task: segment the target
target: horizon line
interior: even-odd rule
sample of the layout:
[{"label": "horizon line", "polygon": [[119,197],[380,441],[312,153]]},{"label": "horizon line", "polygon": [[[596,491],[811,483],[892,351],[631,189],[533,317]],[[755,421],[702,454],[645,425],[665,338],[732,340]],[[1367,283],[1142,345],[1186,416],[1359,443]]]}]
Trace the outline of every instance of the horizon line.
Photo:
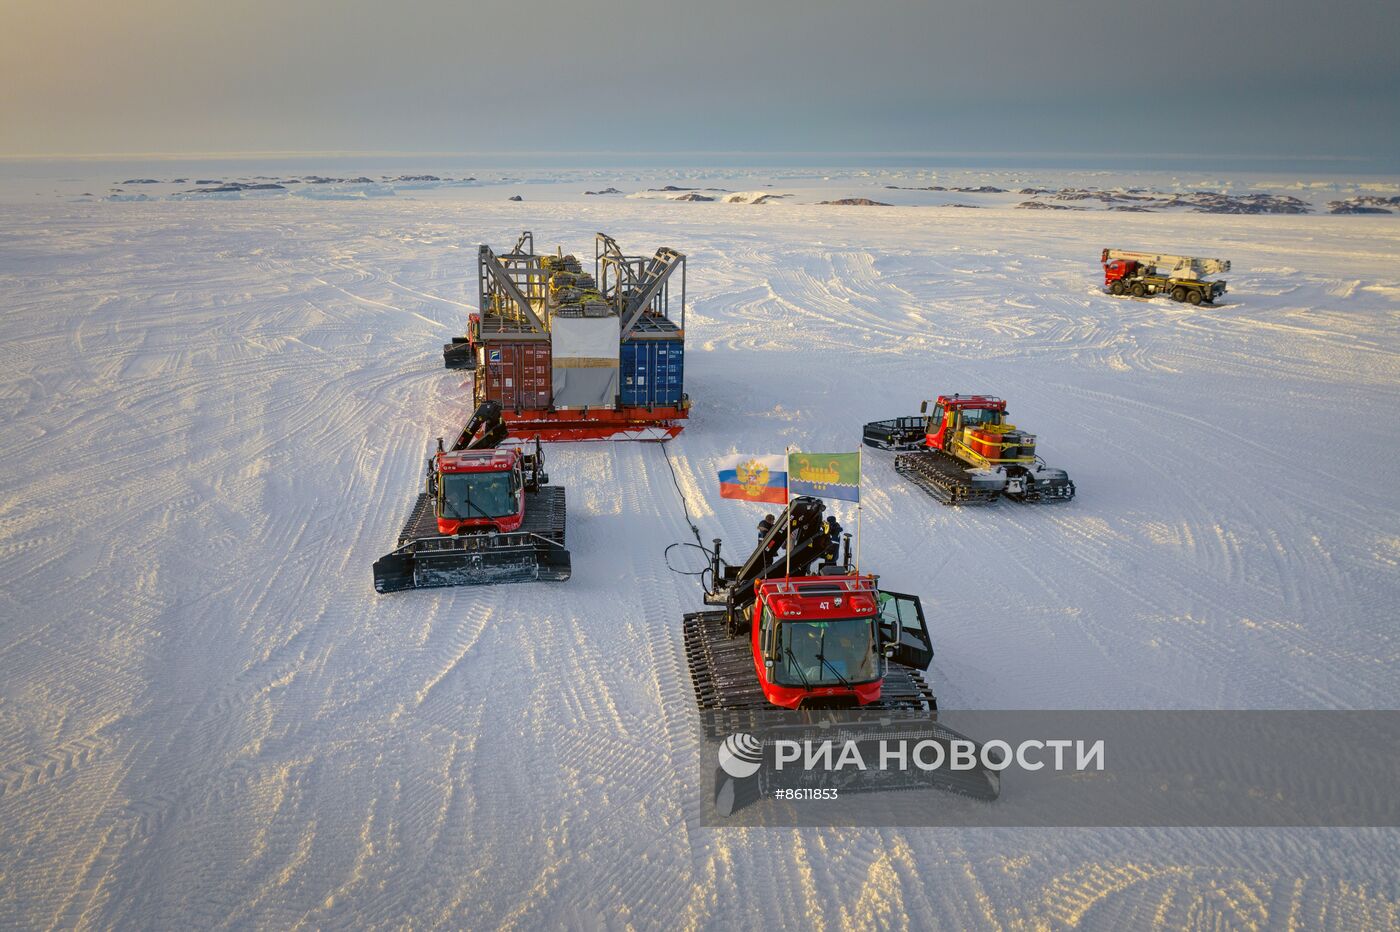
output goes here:
[{"label": "horizon line", "polygon": [[1385,161],[1385,156],[1323,154],[1295,155],[1272,153],[1204,153],[955,150],[713,150],[691,149],[662,150],[607,149],[553,150],[370,150],[331,149],[323,150],[158,151],[148,152],[52,153],[0,153],[0,161],[12,161],[195,160],[247,160],[277,158],[494,158],[558,156],[601,157],[759,157],[826,156],[834,158],[973,158],[1174,159],[1216,160],[1228,162],[1270,160],[1359,163]]}]

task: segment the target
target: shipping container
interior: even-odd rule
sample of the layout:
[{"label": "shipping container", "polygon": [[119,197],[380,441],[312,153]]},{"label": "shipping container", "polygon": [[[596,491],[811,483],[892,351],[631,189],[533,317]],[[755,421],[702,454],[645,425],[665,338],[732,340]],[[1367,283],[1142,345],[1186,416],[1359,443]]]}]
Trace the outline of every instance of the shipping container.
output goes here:
[{"label": "shipping container", "polygon": [[493,342],[478,346],[479,355],[476,376],[478,401],[489,400],[499,401],[506,410],[549,408],[551,401],[552,387],[551,349],[548,342]]},{"label": "shipping container", "polygon": [[619,361],[620,321],[616,313],[598,317],[556,315],[552,319],[551,335],[552,371],[552,394],[554,407],[563,410],[613,408],[619,393]]},{"label": "shipping container", "polygon": [[624,342],[621,346],[621,402],[623,406],[673,407],[680,404],[683,390],[683,361],[684,345],[681,340],[646,340]]}]

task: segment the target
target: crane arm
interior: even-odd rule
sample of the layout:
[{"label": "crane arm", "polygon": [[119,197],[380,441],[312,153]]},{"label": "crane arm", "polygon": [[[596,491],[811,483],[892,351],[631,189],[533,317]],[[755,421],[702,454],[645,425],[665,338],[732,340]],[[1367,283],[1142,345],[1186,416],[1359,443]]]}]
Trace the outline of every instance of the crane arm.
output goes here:
[{"label": "crane arm", "polygon": [[488,400],[480,403],[450,449],[454,452],[462,450],[491,449],[498,447],[508,434],[500,403]]},{"label": "crane arm", "polygon": [[1102,254],[1102,262],[1106,263],[1112,260],[1123,260],[1134,261],[1149,267],[1163,267],[1170,270],[1169,274],[1180,277],[1198,278],[1202,275],[1216,274],[1229,271],[1231,266],[1229,260],[1164,254],[1157,254],[1105,248]]},{"label": "crane arm", "polygon": [[824,520],[825,505],[818,499],[798,495],[793,498],[777,518],[760,522],[758,543],[741,566],[722,566],[716,548],[712,562],[715,591],[707,594],[707,600],[715,604],[725,604],[732,619],[742,617],[755,600],[754,582],[778,575],[810,575],[821,561],[829,559],[841,530],[840,526]]}]

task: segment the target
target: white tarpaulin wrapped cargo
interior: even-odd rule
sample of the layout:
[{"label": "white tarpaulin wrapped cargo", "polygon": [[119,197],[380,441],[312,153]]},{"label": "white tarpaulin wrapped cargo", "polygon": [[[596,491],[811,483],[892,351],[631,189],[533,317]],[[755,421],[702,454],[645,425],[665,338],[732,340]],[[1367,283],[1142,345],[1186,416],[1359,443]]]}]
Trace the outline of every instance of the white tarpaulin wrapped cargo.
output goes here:
[{"label": "white tarpaulin wrapped cargo", "polygon": [[620,319],[614,315],[603,317],[565,317],[555,314],[551,321],[552,338],[553,400],[555,408],[614,407],[619,388]]}]

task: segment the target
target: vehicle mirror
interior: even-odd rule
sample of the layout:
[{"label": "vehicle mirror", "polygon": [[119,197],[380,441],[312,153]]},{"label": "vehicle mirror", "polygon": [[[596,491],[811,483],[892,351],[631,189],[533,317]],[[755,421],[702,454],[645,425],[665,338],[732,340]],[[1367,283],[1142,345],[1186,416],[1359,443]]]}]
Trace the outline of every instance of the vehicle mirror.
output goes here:
[{"label": "vehicle mirror", "polygon": [[920,412],[922,414],[927,413],[928,405],[928,400],[921,401]]}]

